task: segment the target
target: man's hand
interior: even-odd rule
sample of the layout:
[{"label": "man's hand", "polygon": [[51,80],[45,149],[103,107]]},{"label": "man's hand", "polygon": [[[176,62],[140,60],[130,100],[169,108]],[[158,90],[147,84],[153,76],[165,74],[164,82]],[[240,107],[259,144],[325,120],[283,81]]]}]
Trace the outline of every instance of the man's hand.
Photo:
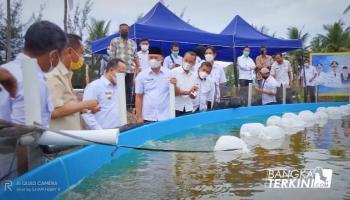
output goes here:
[{"label": "man's hand", "polygon": [[176,77],[175,79],[174,77],[170,79],[170,83],[176,85],[177,82]]},{"label": "man's hand", "polygon": [[144,121],[142,117],[143,116],[136,115],[136,122],[139,123],[144,123]]},{"label": "man's hand", "polygon": [[92,113],[95,113],[100,111],[100,107],[97,100],[85,100],[87,101],[83,101],[85,105],[85,107],[84,105],[85,109],[91,110]]},{"label": "man's hand", "polygon": [[199,88],[197,86],[193,86],[190,91],[192,93],[198,91]]},{"label": "man's hand", "polygon": [[259,92],[263,91],[262,90],[262,89],[256,86],[254,87],[256,91],[257,90]]},{"label": "man's hand", "polygon": [[0,83],[9,93],[11,97],[15,97],[17,93],[17,81],[6,69],[0,68]]}]

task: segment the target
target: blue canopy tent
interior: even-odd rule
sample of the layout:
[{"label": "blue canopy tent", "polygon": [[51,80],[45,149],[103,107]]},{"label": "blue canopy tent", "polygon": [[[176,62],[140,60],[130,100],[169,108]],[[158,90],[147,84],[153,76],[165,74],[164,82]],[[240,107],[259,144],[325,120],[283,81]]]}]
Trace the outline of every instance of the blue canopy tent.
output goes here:
[{"label": "blue canopy tent", "polygon": [[[232,36],[228,35],[210,33],[199,29],[192,26],[182,20],[173,13],[161,3],[159,2],[142,18],[139,20],[129,28],[129,37],[137,42],[143,38],[148,38],[152,46],[157,46],[163,49],[164,56],[170,54],[170,45],[175,42],[179,44],[182,53],[189,50],[193,50],[196,46],[202,45],[201,46],[211,45],[216,47],[218,52],[217,60],[229,61],[233,61],[232,46]],[[120,34],[115,33],[92,43],[92,53],[97,54],[106,54],[106,50],[111,40]]]},{"label": "blue canopy tent", "polygon": [[285,52],[293,50],[302,48],[302,44],[301,40],[290,40],[280,39],[272,37],[260,32],[253,27],[249,24],[242,18],[237,14],[230,23],[226,27],[220,34],[226,35],[230,35],[232,36],[234,51],[233,53],[235,58],[241,55],[242,50],[245,46],[249,46],[251,49],[251,56],[253,57],[257,56],[262,45],[267,47],[270,54],[277,52]]},{"label": "blue canopy tent", "polygon": [[[226,28],[220,33],[224,35],[228,35],[232,36],[233,47],[232,52],[234,64],[236,61],[237,57],[241,55],[244,47],[246,46],[250,47],[251,51],[250,56],[254,58],[259,54],[260,47],[264,46],[268,48],[268,53],[273,54],[277,52],[285,52],[302,48],[302,40],[289,40],[279,39],[272,37],[260,32],[250,25],[243,19],[237,14],[230,23],[226,27]],[[236,65],[234,65],[235,70],[234,71],[235,82],[237,86],[238,80],[238,71]]]}]

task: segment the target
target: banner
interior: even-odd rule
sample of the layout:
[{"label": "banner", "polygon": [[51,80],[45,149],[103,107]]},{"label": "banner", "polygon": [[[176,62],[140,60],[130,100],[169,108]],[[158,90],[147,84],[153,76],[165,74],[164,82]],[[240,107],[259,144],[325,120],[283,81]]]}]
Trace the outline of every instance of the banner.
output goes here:
[{"label": "banner", "polygon": [[342,94],[349,95],[350,87],[350,52],[341,52],[337,53],[310,53],[310,61],[312,65],[316,67],[317,73],[316,83],[319,87],[319,93],[323,93]]}]

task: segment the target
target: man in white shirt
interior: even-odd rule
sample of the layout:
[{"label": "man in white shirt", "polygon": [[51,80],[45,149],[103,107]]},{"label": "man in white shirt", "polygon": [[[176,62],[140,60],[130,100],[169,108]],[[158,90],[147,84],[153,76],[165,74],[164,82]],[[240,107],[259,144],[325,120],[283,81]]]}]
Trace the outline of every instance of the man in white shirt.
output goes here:
[{"label": "man in white shirt", "polygon": [[282,53],[276,53],[275,56],[275,61],[272,65],[270,73],[275,79],[276,80],[278,85],[277,100],[279,103],[283,103],[282,96],[282,86],[286,87],[287,95],[287,102],[290,102],[290,96],[287,94],[290,94],[290,89],[292,82],[292,69],[291,65],[289,61],[284,59]]},{"label": "man in white shirt", "polygon": [[240,87],[245,87],[249,85],[249,83],[252,83],[253,77],[253,71],[256,67],[254,62],[252,58],[249,57],[250,52],[250,48],[249,47],[245,47],[243,50],[243,54],[237,59],[237,67],[239,70],[239,83]]},{"label": "man in white shirt", "polygon": [[184,58],[183,63],[181,67],[174,68],[172,71],[172,77],[176,78],[175,93],[175,109],[176,115],[177,117],[185,114],[190,113],[193,111],[193,100],[196,96],[198,91],[198,88],[195,83],[196,77],[195,73],[192,70],[192,68],[195,64],[196,58],[196,54],[193,52],[186,52]]},{"label": "man in white shirt", "polygon": [[338,70],[338,65],[339,65],[337,61],[332,61],[330,67],[331,65],[331,69],[327,74],[327,78],[326,85],[332,87],[339,87],[341,84],[341,75],[339,71]]},{"label": "man in white shirt", "polygon": [[81,115],[88,129],[95,130],[117,128],[120,124],[120,118],[118,110],[117,87],[117,82],[116,77],[118,73],[125,73],[126,69],[125,63],[120,59],[113,59],[108,62],[105,73],[101,78],[94,81],[87,85],[84,91],[83,101],[90,100],[97,100],[100,107],[100,111],[92,114],[89,110]]},{"label": "man in white shirt", "polygon": [[181,66],[183,61],[183,57],[179,55],[179,51],[180,51],[178,44],[174,43],[171,46],[171,54],[169,56],[165,57],[163,64],[163,67],[170,69],[172,69]]},{"label": "man in white shirt", "polygon": [[271,70],[271,75],[274,77],[280,87],[282,85],[289,88],[291,86],[292,82],[292,69],[291,65],[289,61],[284,59],[281,53],[276,53],[275,57],[275,61],[272,65]]},{"label": "man in white shirt", "polygon": [[140,41],[140,48],[141,50],[137,52],[140,63],[141,71],[147,69],[149,67],[148,64],[149,44],[149,43],[148,39],[144,38],[143,37]]},{"label": "man in white shirt", "polygon": [[[3,97],[3,94],[7,96],[6,92],[7,93],[12,97],[15,97],[17,92],[17,82],[14,76],[9,72],[5,69],[0,67],[0,97]],[[4,107],[2,111],[0,113],[0,119],[7,121],[11,121],[10,115],[11,117],[10,100],[9,102],[7,98],[0,98],[0,105],[3,105]]]},{"label": "man in white shirt", "polygon": [[195,72],[197,75],[196,81],[196,85],[198,88],[198,92],[194,100],[193,99],[193,103],[194,109],[193,107],[193,112],[197,112],[198,111],[200,112],[205,111],[212,108],[214,102],[215,88],[215,84],[209,77],[211,73],[212,69],[212,64],[209,62],[202,62],[197,72]]},{"label": "man in white shirt", "polygon": [[314,66],[310,65],[309,59],[305,59],[304,63],[304,67],[302,68],[301,75],[301,82],[304,87],[305,93],[304,93],[306,97],[309,96],[312,103],[316,102],[315,101],[315,89],[317,74],[316,68]]},{"label": "man in white shirt", "polygon": [[170,70],[161,66],[163,58],[161,49],[157,47],[149,47],[149,68],[144,70],[136,77],[135,88],[136,97],[135,101],[136,117],[136,121],[139,123],[149,122],[153,122],[165,120],[170,118],[170,114],[169,95],[170,95],[169,82],[171,78]]},{"label": "man in white shirt", "polygon": [[277,103],[276,99],[277,87],[277,83],[275,79],[270,75],[270,72],[268,68],[264,67],[265,68],[262,68],[260,72],[262,76],[263,80],[261,86],[261,88],[257,87],[254,88],[258,91],[258,92],[262,94],[262,104],[265,105],[270,105],[275,104]]},{"label": "man in white shirt", "polygon": [[204,54],[204,56],[206,61],[211,63],[212,65],[212,70],[208,78],[212,80],[215,84],[215,102],[219,103],[220,101],[221,94],[220,90],[224,85],[227,81],[224,69],[215,62],[216,55],[216,51],[214,47],[210,46],[209,46],[205,49]]},{"label": "man in white shirt", "polygon": [[48,90],[46,80],[44,73],[52,70],[59,62],[59,56],[67,43],[67,38],[65,33],[56,25],[47,21],[39,21],[30,26],[25,35],[25,42],[23,51],[17,55],[15,60],[5,64],[2,66],[14,76],[17,81],[17,93],[14,98],[10,98],[9,94],[5,91],[0,93],[0,99],[2,99],[0,106],[0,113],[6,112],[11,115],[4,118],[9,119],[14,123],[25,124],[25,116],[23,83],[22,64],[25,60],[34,59],[37,64],[36,69],[39,81],[41,113],[41,123],[44,127],[48,127],[51,115],[52,106],[49,100]]}]

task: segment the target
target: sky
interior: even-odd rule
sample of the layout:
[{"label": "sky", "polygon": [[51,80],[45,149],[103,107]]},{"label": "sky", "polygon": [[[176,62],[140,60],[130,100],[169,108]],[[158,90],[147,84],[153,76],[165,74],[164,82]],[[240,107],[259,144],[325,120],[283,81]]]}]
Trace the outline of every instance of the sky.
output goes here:
[{"label": "sky", "polygon": [[[185,13],[184,17],[185,21],[190,20],[190,24],[200,29],[215,33],[220,33],[235,15],[239,15],[245,19],[248,23],[253,24],[259,27],[263,25],[269,29],[269,34],[276,33],[276,37],[287,38],[287,28],[291,26],[295,26],[310,34],[309,42],[313,36],[324,33],[323,24],[331,24],[341,19],[345,22],[347,26],[350,26],[350,13],[343,15],[343,11],[350,4],[350,0],[271,0],[267,1],[259,0],[181,0],[164,0],[165,5],[171,10],[178,15],[185,9]],[[125,22],[132,25],[141,13],[146,14],[159,0],[93,0],[93,5],[90,17],[98,19],[111,20],[110,33],[116,32],[119,24]],[[22,17],[23,21],[27,21],[33,13],[39,12],[41,3],[45,5],[43,15],[43,19],[51,21],[63,27],[63,0],[23,0],[24,8]],[[75,5],[79,4],[83,5],[86,0],[73,0]],[[0,0],[3,8],[6,6],[6,0]]]}]

